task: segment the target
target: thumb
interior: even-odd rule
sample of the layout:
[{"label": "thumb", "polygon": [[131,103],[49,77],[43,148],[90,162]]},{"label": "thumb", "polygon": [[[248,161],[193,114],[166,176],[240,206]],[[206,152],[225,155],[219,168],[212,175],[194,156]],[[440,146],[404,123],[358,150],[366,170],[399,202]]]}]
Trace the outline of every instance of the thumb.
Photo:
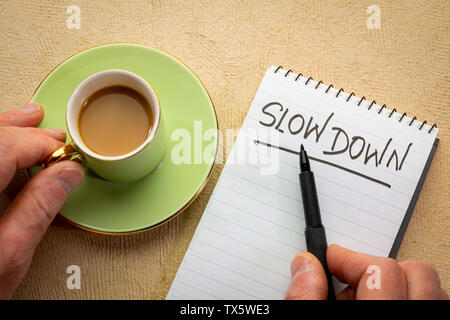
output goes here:
[{"label": "thumb", "polygon": [[[45,233],[49,225],[62,206],[70,192],[81,183],[84,173],[82,166],[72,161],[63,161],[41,171],[29,181],[10,206],[0,220],[0,294],[11,291],[1,286],[7,285],[12,289],[17,285],[25,274],[31,261],[35,248]],[[1,280],[5,277],[10,280],[5,282]]]},{"label": "thumb", "polygon": [[307,252],[301,252],[295,256],[291,264],[292,280],[286,294],[285,299],[290,300],[323,300],[327,299],[328,287],[327,278],[320,262],[315,256]]}]

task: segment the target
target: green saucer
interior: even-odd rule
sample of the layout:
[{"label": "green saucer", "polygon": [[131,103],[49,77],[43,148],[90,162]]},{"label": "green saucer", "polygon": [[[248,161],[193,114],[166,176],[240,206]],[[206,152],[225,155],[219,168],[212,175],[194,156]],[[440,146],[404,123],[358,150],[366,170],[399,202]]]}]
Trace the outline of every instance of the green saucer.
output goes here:
[{"label": "green saucer", "polygon": [[[51,128],[62,128],[67,130],[65,120],[66,105],[72,93],[79,83],[93,73],[108,69],[123,69],[128,70],[142,77],[153,87],[159,99],[166,128],[167,142],[167,150],[159,166],[149,175],[135,182],[122,184],[105,181],[87,170],[84,181],[69,197],[60,214],[72,223],[84,229],[102,233],[120,234],[140,231],[148,229],[164,222],[183,210],[193,201],[203,188],[212,170],[213,161],[204,161],[199,164],[175,164],[171,159],[172,148],[180,141],[172,141],[171,134],[176,129],[186,129],[194,138],[194,121],[201,121],[202,130],[219,129],[213,104],[205,88],[193,72],[178,60],[156,49],[136,44],[109,44],[88,49],[69,58],[52,71],[41,84],[34,95],[31,101],[41,103],[46,115],[40,127]],[[202,148],[209,148],[212,160],[217,152],[217,139],[202,142]],[[191,153],[193,159],[194,141],[191,142]]]}]

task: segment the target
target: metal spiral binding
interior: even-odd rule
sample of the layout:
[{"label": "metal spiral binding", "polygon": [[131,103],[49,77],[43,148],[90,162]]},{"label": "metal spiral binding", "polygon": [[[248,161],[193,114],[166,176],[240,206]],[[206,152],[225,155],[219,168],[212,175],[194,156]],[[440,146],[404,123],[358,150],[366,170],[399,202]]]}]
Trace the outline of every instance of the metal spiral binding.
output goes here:
[{"label": "metal spiral binding", "polygon": [[[355,95],[352,91],[348,96],[346,100],[348,102]],[[336,95],[337,99],[341,93],[345,93],[344,89],[340,88]],[[431,133],[434,128],[437,128],[437,124],[433,124],[427,133]],[[410,126],[418,119],[415,115],[408,125]],[[321,80],[316,84],[315,89],[318,89],[320,85],[325,85]],[[356,105],[360,106],[363,101],[367,99],[363,96]],[[399,122],[401,122],[405,116],[407,116],[406,111],[400,116]],[[375,103],[376,105],[376,100],[373,100],[368,107],[369,111]],[[314,78],[308,77],[304,84],[307,85]],[[423,121],[418,130],[422,130],[423,126],[428,123],[427,121]],[[377,111],[379,115],[385,107],[387,107],[384,103],[381,108]],[[390,113],[388,117],[391,118],[393,114],[397,111],[395,107]],[[299,73],[296,77],[294,81],[298,81],[300,77],[303,77],[302,73]],[[273,73],[277,73],[283,67],[279,65]],[[324,92],[327,93],[333,86],[331,83]],[[293,70],[289,69],[284,76],[287,77]]]},{"label": "metal spiral binding", "polygon": [[[379,109],[378,113],[379,115],[386,106],[384,103],[383,106]],[[401,118],[399,122],[401,122],[402,119]],[[406,114],[407,113],[403,114],[406,115]]]}]

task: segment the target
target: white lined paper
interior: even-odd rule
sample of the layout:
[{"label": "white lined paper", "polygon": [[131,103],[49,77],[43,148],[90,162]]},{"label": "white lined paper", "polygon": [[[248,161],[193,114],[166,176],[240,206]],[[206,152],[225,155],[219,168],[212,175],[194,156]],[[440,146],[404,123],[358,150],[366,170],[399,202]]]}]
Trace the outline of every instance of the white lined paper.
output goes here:
[{"label": "white lined paper", "polygon": [[[234,146],[208,203],[189,247],[168,293],[167,299],[282,299],[290,281],[290,263],[295,254],[305,250],[303,210],[298,182],[298,156],[278,150],[277,173],[273,175],[262,175],[260,163],[232,163],[230,159],[244,160],[242,155],[264,161],[273,160],[273,149],[260,144],[249,144],[247,131],[264,129],[273,133],[275,127],[267,128],[261,125],[260,121],[269,121],[270,117],[262,113],[262,108],[270,102],[278,102],[295,114],[303,114],[306,121],[312,115],[316,123],[323,124],[332,111],[332,125],[326,128],[318,143],[314,139],[314,133],[305,140],[302,134],[294,136],[284,130],[277,142],[282,147],[297,151],[302,142],[310,156],[325,160],[388,183],[390,188],[320,162],[311,162],[312,169],[315,173],[323,223],[326,229],[328,244],[337,243],[350,249],[380,256],[388,256],[437,134],[437,128],[429,134],[430,126],[426,125],[419,131],[421,123],[417,122],[409,125],[412,119],[406,117],[399,123],[400,115],[384,108],[379,115],[380,106],[375,104],[368,110],[369,101],[364,101],[357,107],[360,98],[354,96],[347,102],[348,94],[343,92],[336,99],[337,90],[331,89],[326,93],[327,86],[323,85],[315,89],[317,82],[311,80],[305,85],[306,78],[300,77],[295,82],[296,74],[292,73],[285,77],[286,70],[270,67],[259,88]],[[352,161],[347,154],[333,155],[324,155],[323,150],[329,150],[335,136],[332,126],[339,126],[352,136],[363,136],[380,150],[389,136],[392,140],[392,147],[402,153],[408,143],[413,143],[401,170],[397,172],[392,165],[387,168],[385,162],[378,166],[371,162],[364,164],[362,157]]]}]

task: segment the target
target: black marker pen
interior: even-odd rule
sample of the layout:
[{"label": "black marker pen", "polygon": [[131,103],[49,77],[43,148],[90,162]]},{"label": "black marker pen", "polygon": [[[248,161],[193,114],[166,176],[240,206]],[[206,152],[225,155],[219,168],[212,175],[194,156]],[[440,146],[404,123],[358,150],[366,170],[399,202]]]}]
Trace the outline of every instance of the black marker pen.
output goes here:
[{"label": "black marker pen", "polygon": [[309,159],[303,145],[301,145],[299,156],[300,170],[299,178],[303,203],[306,228],[305,229],[305,235],[308,253],[309,252],[315,255],[321,263],[325,271],[328,284],[328,300],[336,300],[331,274],[328,269],[326,261],[327,242],[324,227],[322,224],[314,176],[310,169]]}]

